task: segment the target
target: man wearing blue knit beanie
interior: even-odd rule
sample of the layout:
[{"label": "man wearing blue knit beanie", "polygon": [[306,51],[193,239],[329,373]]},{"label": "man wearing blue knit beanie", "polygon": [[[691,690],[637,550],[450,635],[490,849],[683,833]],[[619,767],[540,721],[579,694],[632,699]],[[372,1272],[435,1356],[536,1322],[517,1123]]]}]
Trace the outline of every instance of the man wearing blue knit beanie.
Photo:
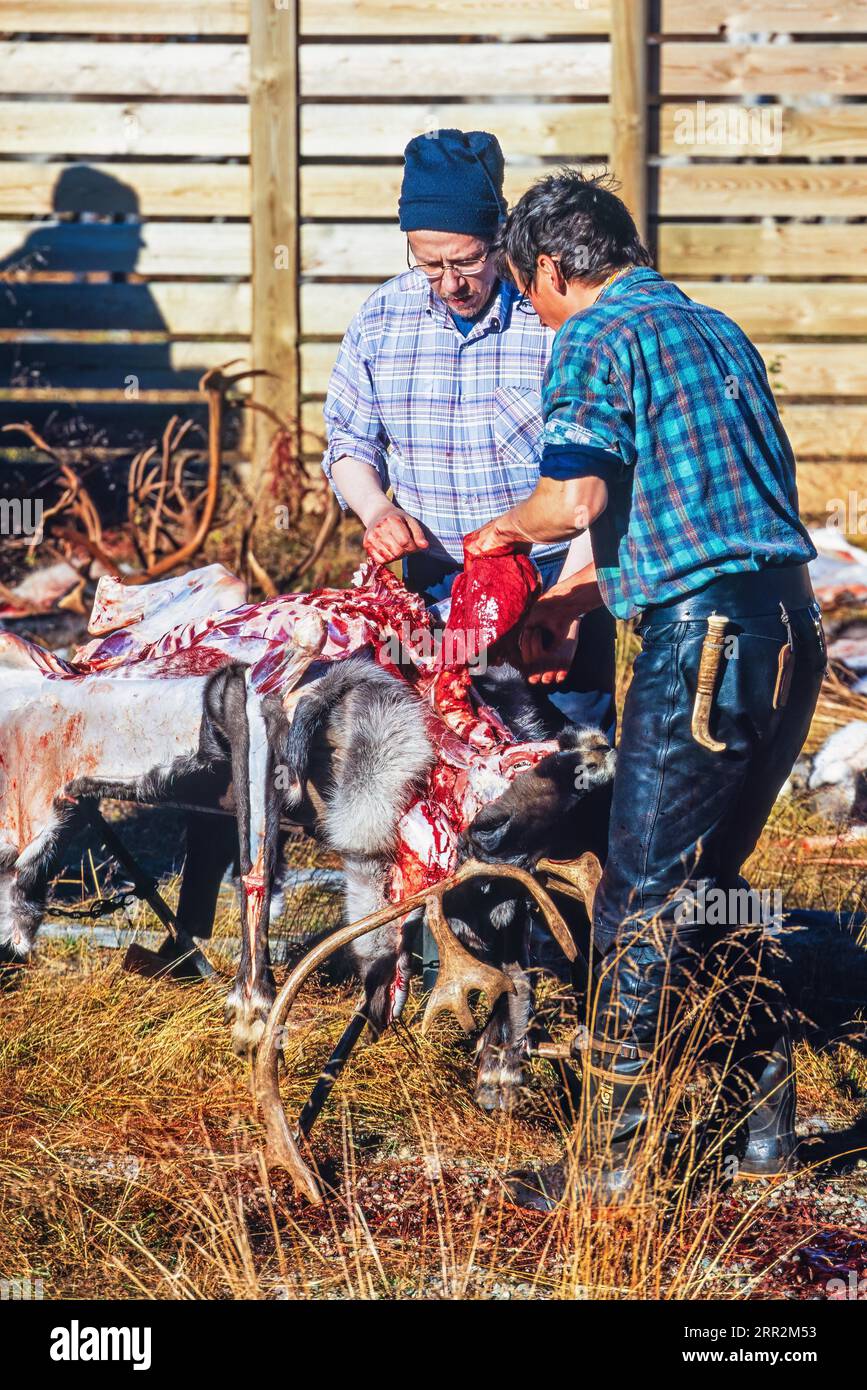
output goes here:
[{"label": "man wearing blue knit beanie", "polygon": [[[531,493],[540,475],[541,388],[553,338],[508,280],[500,280],[494,242],[507,208],[503,196],[504,157],[495,135],[444,129],[416,137],[407,144],[399,209],[400,229],[407,234],[407,269],[376,289],[351,321],[333,369],[325,409],[328,445],[322,464],[341,505],[356,512],[365,527],[364,545],[369,557],[384,564],[402,558],[405,582],[431,605],[445,600],[463,561],[462,538]],[[614,623],[593,613],[565,639],[556,659],[557,701],[573,720],[613,727]],[[583,541],[534,547],[533,556],[545,586],[593,565],[589,546]]]}]

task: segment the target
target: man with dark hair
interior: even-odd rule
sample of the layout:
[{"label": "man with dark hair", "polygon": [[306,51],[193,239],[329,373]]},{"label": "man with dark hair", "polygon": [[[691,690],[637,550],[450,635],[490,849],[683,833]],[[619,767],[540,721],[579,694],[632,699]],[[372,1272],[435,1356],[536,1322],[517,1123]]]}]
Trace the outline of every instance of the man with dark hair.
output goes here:
[{"label": "man with dark hair", "polygon": [[[322,464],[341,505],[354,509],[365,527],[364,547],[381,564],[402,559],[405,583],[430,605],[444,603],[463,562],[463,536],[530,493],[539,477],[542,381],[553,336],[507,278],[501,277],[493,243],[505,212],[503,154],[496,138],[487,132],[444,129],[415,137],[406,147],[398,220],[407,237],[407,270],[375,289],[352,320],[337,356],[324,409],[328,443]],[[560,703],[568,717],[613,728],[614,624],[602,610],[566,636],[559,652]],[[533,556],[546,587],[564,575],[593,566],[587,538],[534,547]]]},{"label": "man with dark hair", "polygon": [[[722,959],[740,962],[730,978],[717,1035],[722,1064],[725,1125],[733,1131],[742,1175],[784,1171],[794,1152],[794,1085],[786,1013],[767,979],[762,934],[733,919],[711,926],[695,908],[709,885],[741,903],[741,870],[806,737],[825,666],[824,639],[806,565],[816,553],[799,518],[794,461],[759,355],[740,328],[721,313],[694,302],[653,270],[627,208],[602,181],[564,170],[528,190],[501,231],[501,246],[516,283],[556,335],[543,393],[543,448],[539,482],[531,496],[483,528],[470,543],[477,553],[567,538],[589,527],[597,573],[554,585],[538,602],[523,636],[526,657],[539,661],[573,620],[603,602],[618,619],[637,619],[642,642],[625,703],[614,787],[608,856],[594,906],[595,993],[583,1066],[591,1121],[582,1153],[595,1196],[618,1201],[631,1189],[653,1109],[708,997]],[[548,1209],[563,1193],[566,1167],[558,1165],[514,1182],[517,1199]]]}]

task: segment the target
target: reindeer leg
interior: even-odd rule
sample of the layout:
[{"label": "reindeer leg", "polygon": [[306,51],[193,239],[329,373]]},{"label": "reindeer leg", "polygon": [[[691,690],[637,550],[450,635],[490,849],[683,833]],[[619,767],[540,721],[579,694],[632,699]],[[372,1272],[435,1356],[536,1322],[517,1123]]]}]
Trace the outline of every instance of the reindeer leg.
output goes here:
[{"label": "reindeer leg", "polygon": [[0,860],[0,965],[2,984],[7,985],[17,979],[17,968],[24,964],[31,951],[34,937],[42,916],[43,906],[40,902],[27,898],[14,867],[18,856],[15,849],[4,851]]},{"label": "reindeer leg", "polygon": [[141,963],[142,973],[153,974],[161,961],[174,979],[197,982],[205,978],[200,951],[191,957],[189,944],[195,938],[210,939],[222,877],[237,851],[237,832],[233,821],[228,817],[192,813],[186,816],[186,854],[175,921],[178,935],[168,934],[151,962],[146,959],[152,954],[139,947],[129,949],[128,958]]},{"label": "reindeer leg", "polygon": [[488,1111],[515,1109],[524,1096],[529,1080],[529,1035],[533,1006],[532,979],[527,969],[529,954],[527,942],[529,919],[525,905],[521,902],[502,904],[502,909],[513,908],[511,919],[498,929],[496,941],[498,958],[496,962],[513,984],[513,992],[500,996],[477,1046],[478,1064],[475,1098],[481,1108]]},{"label": "reindeer leg", "polygon": [[[411,960],[408,942],[413,914],[403,921],[399,919],[355,941],[347,950],[365,989],[364,1014],[374,1035],[378,1037],[401,1013],[408,993],[411,970]],[[347,922],[354,922],[383,908],[386,902],[381,861],[346,857],[343,862],[346,876],[345,913]]]},{"label": "reindeer leg", "polygon": [[232,817],[191,813],[186,816],[186,858],[180,888],[177,912],[178,925],[192,937],[206,939],[211,937],[220,887],[225,873],[237,853],[237,829]]},{"label": "reindeer leg", "polygon": [[4,983],[11,983],[16,977],[16,969],[26,962],[34,949],[36,935],[45,914],[45,902],[50,877],[59,863],[64,849],[81,823],[81,813],[78,807],[68,806],[48,842],[48,847],[37,854],[26,848],[19,856],[17,849],[8,845],[0,846],[0,967],[12,967],[11,972],[4,972]]},{"label": "reindeer leg", "polygon": [[252,1052],[259,1043],[275,994],[268,941],[269,903],[279,820],[271,747],[260,698],[250,686],[248,672],[242,679],[239,672],[227,683],[225,699],[226,728],[230,743],[238,825],[242,904],[241,955],[236,980],[226,1002],[225,1017],[232,1025],[233,1047],[240,1056]]}]

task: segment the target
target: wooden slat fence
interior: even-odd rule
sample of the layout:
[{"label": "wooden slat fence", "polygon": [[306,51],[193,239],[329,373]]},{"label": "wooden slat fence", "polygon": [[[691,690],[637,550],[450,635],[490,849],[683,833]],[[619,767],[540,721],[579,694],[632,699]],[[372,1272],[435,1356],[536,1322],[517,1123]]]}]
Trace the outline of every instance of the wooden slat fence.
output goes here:
[{"label": "wooden slat fence", "polygon": [[656,75],[657,123],[648,156],[653,166],[655,242],[659,269],[680,281],[688,292],[733,314],[755,338],[767,362],[798,459],[802,509],[822,517],[832,499],[863,486],[867,446],[867,163],[867,0],[791,0],[778,4],[740,0],[661,0],[656,9],[657,34],[649,39],[649,61]]},{"label": "wooden slat fence", "polygon": [[152,0],[134,7],[112,0],[3,0],[0,40],[0,411],[5,419],[42,413],[84,391],[95,419],[100,404],[130,423],[194,397],[198,372],[232,356],[272,368],[280,379],[258,393],[285,412],[302,408],[304,428],[321,432],[321,402],[340,335],[370,288],[405,264],[405,243],[395,224],[402,149],[412,134],[450,124],[495,130],[507,154],[507,194],[516,198],[540,172],[566,162],[594,169],[612,163],[635,210],[647,207],[647,229],[660,268],[695,296],[734,315],[757,341],[769,365],[800,460],[805,507],[820,511],[831,462],[857,471],[867,455],[867,0],[548,0],[540,7],[518,0],[215,0]]}]

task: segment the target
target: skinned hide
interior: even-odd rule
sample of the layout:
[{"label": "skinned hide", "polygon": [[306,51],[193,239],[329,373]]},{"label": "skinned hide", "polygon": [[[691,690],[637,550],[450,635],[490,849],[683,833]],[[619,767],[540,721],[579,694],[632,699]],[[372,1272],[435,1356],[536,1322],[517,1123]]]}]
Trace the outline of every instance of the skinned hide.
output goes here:
[{"label": "skinned hide", "polygon": [[[219,564],[143,587],[125,586],[108,577],[99,582],[90,631],[96,636],[67,663],[22,638],[0,633],[0,857],[18,870],[46,846],[76,791],[134,787],[139,798],[156,800],[198,754],[206,681],[231,662],[247,665],[250,691],[260,698],[277,696],[290,719],[299,698],[328,664],[365,650],[398,679],[406,682],[424,703],[434,758],[426,786],[398,822],[396,851],[385,888],[391,902],[450,873],[455,867],[458,837],[482,805],[499,795],[514,775],[555,749],[553,744],[517,744],[493,711],[472,705],[469,671],[438,669],[425,608],[387,569],[366,563],[346,590],[320,590],[238,606],[239,582]],[[325,622],[322,652],[296,687],[290,676],[293,629],[312,611]]]}]

